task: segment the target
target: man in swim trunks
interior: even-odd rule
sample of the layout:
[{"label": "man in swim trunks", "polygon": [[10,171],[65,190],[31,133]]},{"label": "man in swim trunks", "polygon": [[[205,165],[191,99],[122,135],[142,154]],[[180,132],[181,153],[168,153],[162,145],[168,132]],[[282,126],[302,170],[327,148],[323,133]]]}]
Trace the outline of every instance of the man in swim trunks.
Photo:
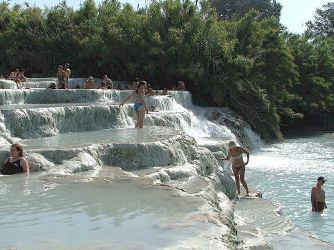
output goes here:
[{"label": "man in swim trunks", "polygon": [[321,212],[326,208],[327,208],[325,200],[325,192],[322,187],[323,185],[326,181],[324,178],[325,177],[318,177],[316,185],[312,188],[311,192],[311,196],[312,212]]},{"label": "man in swim trunks", "polygon": [[58,88],[62,88],[59,86],[64,86],[65,89],[68,85],[68,81],[69,77],[67,73],[63,69],[62,65],[59,65],[58,67],[57,76],[58,84]]},{"label": "man in swim trunks", "polygon": [[[247,194],[247,196],[249,196],[249,192],[247,184],[244,178],[245,176],[245,166],[248,164],[249,160],[249,152],[243,148],[236,145],[235,141],[230,141],[229,144],[229,148],[227,157],[221,159],[224,160],[230,160],[231,158],[233,173],[235,177],[236,186],[237,186],[238,195],[240,195],[240,182],[241,182],[245,189]],[[245,163],[243,160],[243,154],[247,154],[247,160]]]}]

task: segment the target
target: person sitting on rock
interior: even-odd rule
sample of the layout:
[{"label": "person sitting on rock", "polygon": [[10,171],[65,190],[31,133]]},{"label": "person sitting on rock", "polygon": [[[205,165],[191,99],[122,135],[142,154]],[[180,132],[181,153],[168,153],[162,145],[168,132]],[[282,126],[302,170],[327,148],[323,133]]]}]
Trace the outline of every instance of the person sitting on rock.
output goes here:
[{"label": "person sitting on rock", "polygon": [[15,69],[15,71],[12,71],[8,77],[7,79],[14,81],[16,81],[19,73],[19,69]]},{"label": "person sitting on rock", "polygon": [[159,111],[154,104],[153,106],[152,104],[151,108],[151,112],[159,112]]},{"label": "person sitting on rock", "polygon": [[185,83],[182,81],[178,81],[178,85],[176,89],[176,90],[181,91],[185,91]]},{"label": "person sitting on rock", "polygon": [[150,84],[147,84],[146,89],[146,95],[151,96],[155,95],[155,93],[153,89],[152,89]]},{"label": "person sitting on rock", "polygon": [[94,89],[95,85],[94,79],[91,75],[86,81],[84,87],[86,89]]},{"label": "person sitting on rock", "polygon": [[23,69],[20,71],[19,72],[15,81],[17,85],[17,86],[19,89],[24,88],[26,88],[25,84],[26,80],[26,78],[24,74],[25,74],[25,69]]},{"label": "person sitting on rock", "polygon": [[19,80],[22,82],[26,82],[25,71],[25,69],[21,69],[23,70],[19,71],[17,78]]},{"label": "person sitting on rock", "polygon": [[57,87],[56,88],[56,83],[50,83],[49,87],[47,88],[50,89],[56,89]]},{"label": "person sitting on rock", "polygon": [[102,81],[100,85],[101,85],[100,88],[101,89],[107,89],[107,87],[106,83]]},{"label": "person sitting on rock", "polygon": [[10,157],[8,158],[0,171],[0,173],[4,175],[8,175],[20,173],[25,173],[23,172],[29,173],[29,166],[28,162],[24,156],[23,153],[23,149],[21,145],[19,144],[13,144],[10,148]]},{"label": "person sitting on rock", "polygon": [[107,77],[109,76],[105,75],[104,74],[102,82],[105,84],[106,88],[111,89],[113,88],[113,83],[111,79]]}]

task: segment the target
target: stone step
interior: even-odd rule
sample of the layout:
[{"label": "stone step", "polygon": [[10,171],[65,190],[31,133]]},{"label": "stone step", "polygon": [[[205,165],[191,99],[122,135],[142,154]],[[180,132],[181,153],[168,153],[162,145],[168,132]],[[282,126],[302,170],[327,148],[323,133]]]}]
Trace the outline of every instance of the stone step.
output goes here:
[{"label": "stone step", "polygon": [[5,89],[0,89],[0,105],[11,104],[25,104],[23,103],[32,104],[59,103],[79,103],[96,102],[113,101],[119,102],[131,93],[131,91],[108,90],[96,89],[53,89],[19,89],[15,90]]},{"label": "stone step", "polygon": [[[164,127],[148,127],[141,129],[111,129],[95,131],[60,134],[59,136],[30,139],[20,141],[26,153],[40,155],[48,161],[57,164],[71,164],[71,161],[85,163],[85,159],[94,161],[94,164],[118,166],[125,170],[130,169],[140,169],[158,166],[164,166],[177,164],[181,165],[198,157],[196,150],[196,143],[194,139],[186,135],[182,131]],[[4,162],[8,154],[8,149],[4,148],[0,153],[0,162]]]},{"label": "stone step", "polygon": [[[3,117],[3,125],[1,130],[6,130],[12,136],[24,139],[54,136],[61,133],[87,131],[102,129],[131,127],[135,127],[135,116],[132,104],[125,104],[121,109],[118,104],[110,102],[99,102],[97,103],[80,103],[62,104],[58,103],[54,104],[31,104],[9,105],[3,105],[0,113]],[[182,111],[170,111],[162,110],[158,112],[149,112],[144,121],[145,125],[154,126],[167,126],[176,128],[180,128],[182,124],[190,124],[190,113]]]}]

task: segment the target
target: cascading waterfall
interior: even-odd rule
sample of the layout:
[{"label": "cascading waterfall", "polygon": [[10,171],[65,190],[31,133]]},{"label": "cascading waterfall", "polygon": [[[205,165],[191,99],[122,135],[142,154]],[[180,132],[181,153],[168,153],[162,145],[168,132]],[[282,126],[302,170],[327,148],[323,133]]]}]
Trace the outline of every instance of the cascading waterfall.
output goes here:
[{"label": "cascading waterfall", "polygon": [[[202,108],[193,106],[190,92],[171,91],[167,96],[151,96],[146,99],[148,107],[155,105],[158,112],[151,112],[146,116],[144,129],[134,129],[134,111],[131,103],[119,108],[119,104],[131,91],[107,90],[87,90],[79,89],[57,90],[34,88],[47,85],[52,79],[31,84],[32,89],[16,90],[0,90],[0,161],[4,162],[8,154],[8,148],[11,143],[18,142],[24,145],[27,158],[33,170],[39,171],[41,175],[32,181],[37,186],[43,181],[52,182],[48,186],[56,189],[60,187],[51,181],[55,179],[65,187],[64,183],[85,182],[97,185],[105,180],[116,182],[123,179],[134,181],[141,186],[153,185],[179,190],[184,196],[195,198],[202,206],[192,208],[197,214],[187,212],[186,219],[183,223],[197,232],[198,237],[193,236],[185,243],[174,240],[175,248],[205,244],[213,249],[230,249],[239,245],[233,222],[233,207],[230,199],[234,197],[235,191],[234,182],[220,158],[226,153],[226,141],[235,140],[253,147],[262,142],[246,124],[226,108]],[[198,225],[205,221],[210,221],[208,230],[198,230]],[[3,193],[9,192],[4,186]]]}]

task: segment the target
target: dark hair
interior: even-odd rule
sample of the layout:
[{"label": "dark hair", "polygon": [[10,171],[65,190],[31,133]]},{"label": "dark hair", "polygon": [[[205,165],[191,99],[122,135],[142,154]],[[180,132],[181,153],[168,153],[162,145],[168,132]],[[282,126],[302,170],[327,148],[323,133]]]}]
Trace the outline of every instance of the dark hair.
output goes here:
[{"label": "dark hair", "polygon": [[14,144],[10,147],[14,147],[18,152],[20,157],[23,157],[23,149],[22,145],[18,144]]},{"label": "dark hair", "polygon": [[65,89],[65,84],[63,83],[58,83],[58,89]]},{"label": "dark hair", "polygon": [[328,180],[325,180],[325,178],[321,176],[320,178],[319,176],[317,180],[322,182],[323,184]]},{"label": "dark hair", "polygon": [[140,87],[140,86],[148,84],[145,82],[147,81],[140,81],[137,87],[136,92],[137,94],[138,92],[138,91]]},{"label": "dark hair", "polygon": [[65,65],[63,65],[69,67],[70,66],[69,63],[65,63]]}]

